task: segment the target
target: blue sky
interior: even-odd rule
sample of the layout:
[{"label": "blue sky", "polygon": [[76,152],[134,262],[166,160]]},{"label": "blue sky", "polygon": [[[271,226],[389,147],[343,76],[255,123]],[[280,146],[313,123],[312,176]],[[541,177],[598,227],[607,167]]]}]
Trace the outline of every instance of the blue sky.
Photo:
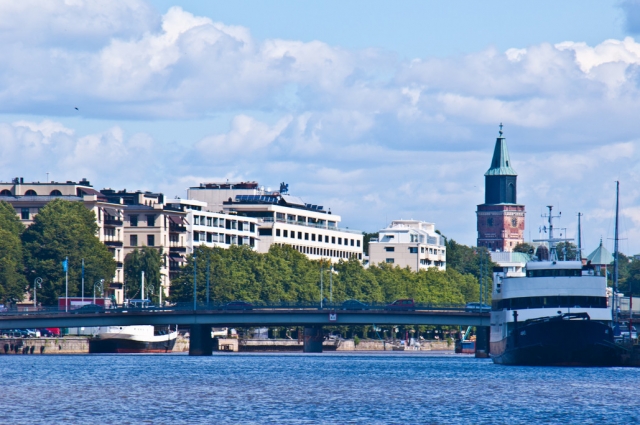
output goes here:
[{"label": "blue sky", "polygon": [[160,191],[170,196],[184,196],[188,186],[219,179],[256,180],[268,187],[287,180],[292,192],[315,204],[323,204],[342,216],[344,226],[374,232],[396,217],[433,221],[444,234],[466,244],[475,244],[475,208],[483,199],[483,174],[489,166],[499,122],[503,122],[513,164],[519,175],[519,201],[527,206],[527,235],[536,238],[545,204],[560,206],[569,237],[575,233],[577,211],[583,212],[586,252],[595,248],[601,236],[611,246],[614,180],[621,180],[623,252],[640,253],[640,128],[637,118],[640,112],[640,1],[506,2],[366,1],[258,1],[209,2],[156,0],[94,2],[53,0],[45,3],[27,0],[0,4],[0,166],[2,181],[21,175],[27,180],[71,180],[88,177],[95,186]]}]

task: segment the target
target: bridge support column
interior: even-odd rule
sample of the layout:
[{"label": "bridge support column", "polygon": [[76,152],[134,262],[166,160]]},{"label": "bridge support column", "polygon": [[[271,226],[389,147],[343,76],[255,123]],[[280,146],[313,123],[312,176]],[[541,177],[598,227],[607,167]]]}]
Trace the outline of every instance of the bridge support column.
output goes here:
[{"label": "bridge support column", "polygon": [[489,357],[490,349],[490,327],[485,326],[481,326],[476,328],[476,347],[475,358],[485,358]]},{"label": "bridge support column", "polygon": [[211,356],[213,348],[213,340],[211,336],[211,325],[192,324],[190,329],[190,333],[189,356]]},{"label": "bridge support column", "polygon": [[305,326],[304,331],[304,341],[303,352],[308,353],[322,353],[324,337],[323,333],[322,326],[318,325],[314,325],[312,326]]}]

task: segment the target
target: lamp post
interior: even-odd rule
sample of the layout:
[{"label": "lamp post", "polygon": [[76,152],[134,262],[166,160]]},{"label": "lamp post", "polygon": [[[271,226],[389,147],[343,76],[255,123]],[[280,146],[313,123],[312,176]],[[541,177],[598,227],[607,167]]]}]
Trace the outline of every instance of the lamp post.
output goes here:
[{"label": "lamp post", "polygon": [[34,281],[34,307],[37,308],[37,295],[36,290],[38,287],[41,288],[41,285],[43,281],[43,279],[39,277],[36,277]]},{"label": "lamp post", "polygon": [[96,302],[96,286],[99,286],[102,294],[104,293],[104,289],[103,285],[104,283],[104,279],[100,279],[100,280],[94,283],[93,294],[93,304],[97,303]]},{"label": "lamp post", "polygon": [[196,284],[197,262],[197,258],[194,254],[193,259],[194,272],[193,283],[193,309],[195,312],[197,308],[196,299]]}]

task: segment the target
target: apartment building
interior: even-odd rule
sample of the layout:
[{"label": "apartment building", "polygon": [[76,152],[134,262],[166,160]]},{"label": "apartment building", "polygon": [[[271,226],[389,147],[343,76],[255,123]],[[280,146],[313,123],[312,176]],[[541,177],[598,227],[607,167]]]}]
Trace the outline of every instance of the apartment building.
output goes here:
[{"label": "apartment building", "polygon": [[382,263],[392,264],[403,268],[408,267],[414,271],[435,267],[441,270],[446,270],[446,249],[443,237],[435,232],[435,224],[416,220],[395,220],[386,228],[379,231],[379,238],[371,239],[369,245],[369,264],[374,265]]},{"label": "apartment building", "polygon": [[212,248],[216,247],[227,248],[233,245],[244,246],[250,246],[253,250],[258,250],[259,239],[258,234],[258,219],[244,216],[207,211],[207,203],[196,200],[174,199],[166,202],[166,208],[186,212],[187,239],[186,240],[187,254],[191,254],[195,246],[205,245]]},{"label": "apartment building", "polygon": [[[124,256],[144,246],[153,247],[159,251],[162,256],[161,271],[161,285],[164,296],[168,295],[171,281],[177,274],[181,265],[186,262],[187,221],[185,212],[164,205],[164,194],[138,191],[130,192],[125,190],[117,191],[110,189],[104,189],[99,192],[112,202],[120,201],[124,206]],[[154,288],[154,293],[161,288]]]},{"label": "apartment building", "polygon": [[355,258],[362,261],[363,251],[363,236],[361,231],[339,228],[341,217],[326,209],[322,206],[307,204],[301,198],[278,192],[265,193],[260,195],[236,195],[234,199],[223,202],[225,212],[234,213],[240,216],[257,219],[259,241],[258,252],[268,252],[270,246],[274,244],[291,246],[311,259],[328,259],[333,262]]},{"label": "apartment building", "polygon": [[83,179],[78,182],[69,181],[63,182],[24,182],[24,178],[15,178],[10,183],[0,182],[0,201],[5,201],[13,206],[20,221],[26,226],[30,226],[40,209],[53,200],[58,199],[83,203],[85,207],[94,212],[99,230],[97,235],[100,241],[106,245],[112,254],[117,266],[116,271],[108,287],[104,288],[107,296],[113,295],[120,303],[122,299],[124,253],[123,249],[124,227],[123,218],[124,206],[118,202],[112,202],[93,188],[88,180]]}]

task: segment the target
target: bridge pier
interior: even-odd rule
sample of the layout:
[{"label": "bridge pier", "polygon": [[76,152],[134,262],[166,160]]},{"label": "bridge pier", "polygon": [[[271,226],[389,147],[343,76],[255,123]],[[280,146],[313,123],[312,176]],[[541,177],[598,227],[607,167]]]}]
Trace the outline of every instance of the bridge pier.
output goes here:
[{"label": "bridge pier", "polygon": [[211,325],[192,324],[190,330],[189,356],[211,356],[213,348],[213,340],[211,336]]},{"label": "bridge pier", "polygon": [[484,326],[477,326],[476,329],[476,349],[475,358],[488,358],[490,351],[490,327]]},{"label": "bridge pier", "polygon": [[308,353],[322,353],[324,337],[322,327],[321,325],[309,325],[304,327],[304,341],[303,352]]}]

